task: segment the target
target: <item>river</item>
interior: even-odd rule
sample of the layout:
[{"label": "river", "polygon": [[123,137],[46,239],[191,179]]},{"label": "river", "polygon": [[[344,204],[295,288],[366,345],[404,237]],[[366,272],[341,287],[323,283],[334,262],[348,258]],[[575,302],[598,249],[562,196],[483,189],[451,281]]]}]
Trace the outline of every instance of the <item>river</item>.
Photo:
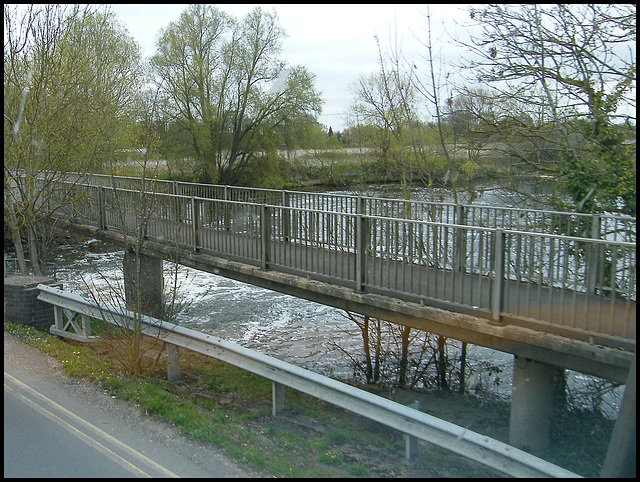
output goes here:
[{"label": "river", "polygon": [[[363,352],[361,335],[356,325],[340,310],[182,266],[177,267],[178,275],[174,277],[176,267],[168,262],[164,262],[165,286],[173,287],[173,279],[177,279],[177,293],[181,308],[174,321],[184,326],[215,335],[227,340],[334,378],[349,379],[354,377],[353,361],[345,353],[353,354],[361,360]],[[109,286],[122,287],[122,265],[124,252],[94,238],[78,245],[69,245],[56,248],[51,266],[55,268],[55,277],[63,282],[65,289],[86,296],[90,289],[108,298],[113,290]],[[469,384],[474,391],[507,401],[511,398],[512,355],[476,346],[469,346],[467,354]],[[604,381],[568,370],[569,399],[583,406],[592,403],[589,399],[595,385]],[[475,202],[481,204],[504,205],[512,196],[510,192],[476,185],[477,198]],[[599,404],[604,413],[615,418],[623,388],[619,387],[605,395]],[[349,191],[340,193],[374,195],[380,197],[401,197],[398,186],[369,186],[361,192]],[[460,351],[460,343],[452,341],[447,347],[447,353],[452,363],[457,363]],[[8,262],[8,275],[15,269],[15,252],[5,251]],[[451,201],[451,193],[438,189],[434,195],[445,201]],[[411,190],[411,199],[424,199],[425,191],[415,188]],[[537,185],[528,185],[530,191],[544,189]]]}]

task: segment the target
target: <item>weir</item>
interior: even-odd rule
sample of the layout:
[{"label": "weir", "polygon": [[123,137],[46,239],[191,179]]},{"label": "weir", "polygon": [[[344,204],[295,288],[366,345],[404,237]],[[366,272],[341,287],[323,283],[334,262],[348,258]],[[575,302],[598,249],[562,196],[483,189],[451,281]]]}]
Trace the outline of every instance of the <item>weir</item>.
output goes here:
[{"label": "weir", "polygon": [[[142,303],[144,313],[156,317],[162,304],[162,259],[295,296],[513,354],[515,359],[510,436],[513,446],[539,449],[548,445],[553,408],[555,367],[566,368],[625,383],[635,350],[635,218],[592,216],[529,210],[513,213],[500,207],[488,217],[476,216],[474,206],[424,206],[403,201],[356,198],[281,191],[211,186],[210,198],[183,194],[206,188],[185,183],[153,183],[156,192],[134,191],[135,179],[116,181],[93,176],[83,184],[68,184],[67,188],[82,192],[83,203],[66,213],[62,204],[57,211],[59,221],[68,223],[69,228],[128,248],[124,263],[127,304],[134,298]],[[415,219],[419,211],[430,220],[435,218],[428,213],[440,212],[438,221]],[[141,245],[135,241],[143,223],[146,231]],[[141,223],[140,205],[147,206],[147,218]],[[135,266],[142,267],[139,279],[132,275]],[[575,235],[557,234],[560,228]],[[297,199],[305,199],[305,206],[299,206]]]}]

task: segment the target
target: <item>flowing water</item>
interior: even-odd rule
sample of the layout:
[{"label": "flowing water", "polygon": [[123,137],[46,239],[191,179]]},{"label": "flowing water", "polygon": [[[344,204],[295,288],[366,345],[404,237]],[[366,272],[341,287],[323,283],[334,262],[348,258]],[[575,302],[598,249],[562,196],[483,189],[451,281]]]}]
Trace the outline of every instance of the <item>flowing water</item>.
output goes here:
[{"label": "flowing water", "polygon": [[[182,266],[177,267],[178,275],[174,277],[176,267],[165,261],[165,286],[173,286],[173,280],[177,278],[177,296],[181,309],[174,322],[224,339],[335,378],[350,378],[354,376],[353,363],[347,353],[361,359],[363,355],[362,340],[358,327],[340,310]],[[90,291],[109,298],[110,286],[122,286],[122,265],[124,252],[97,240],[93,239],[79,245],[57,247],[51,266],[55,267],[55,277],[63,282],[64,289],[86,296]],[[504,400],[510,400],[513,355],[471,345],[467,353],[469,384]],[[476,203],[505,205],[509,192],[493,189],[485,189],[478,193]],[[573,393],[589,392],[594,379],[568,370],[569,388]],[[383,197],[401,197],[397,186],[370,186],[365,190],[356,193]],[[614,418],[622,392],[620,386],[606,397],[600,406],[604,411]],[[455,342],[447,348],[450,360],[455,363],[459,354],[459,343]],[[8,261],[8,273],[11,274],[15,253],[5,252]],[[424,192],[414,189],[410,198],[419,200]],[[451,201],[449,193],[442,191],[436,194],[446,201]]]}]

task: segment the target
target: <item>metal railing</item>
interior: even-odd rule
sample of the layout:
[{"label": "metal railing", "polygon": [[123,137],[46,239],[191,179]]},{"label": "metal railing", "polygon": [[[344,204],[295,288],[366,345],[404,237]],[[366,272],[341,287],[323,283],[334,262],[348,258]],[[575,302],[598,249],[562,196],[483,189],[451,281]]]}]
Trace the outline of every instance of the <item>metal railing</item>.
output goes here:
[{"label": "metal railing", "polygon": [[[509,320],[524,324],[535,322],[562,327],[584,335],[595,334],[635,342],[636,265],[635,242],[619,241],[635,234],[635,218],[590,216],[585,223],[582,215],[546,212],[540,214],[543,220],[538,222],[532,211],[515,217],[508,208],[466,208],[466,224],[377,215],[366,213],[379,200],[337,196],[333,210],[294,206],[289,191],[257,190],[226,188],[229,199],[180,195],[83,184],[57,183],[56,190],[68,186],[80,194],[80,202],[58,206],[60,214],[100,228],[136,235],[143,231],[148,238],[186,249],[223,256],[229,259],[421,303],[434,303],[455,311],[463,309],[497,322]],[[542,232],[537,228],[554,220],[565,227],[572,226],[579,235],[585,228],[592,233],[591,237]],[[271,204],[236,200],[245,192],[258,193],[281,200],[290,195],[288,203]],[[440,205],[441,217],[460,217],[465,208]],[[599,229],[618,222],[617,228],[604,232]],[[398,206],[406,201],[394,201],[387,206]],[[328,196],[323,196],[322,206],[326,206]]]},{"label": "metal railing", "polygon": [[148,179],[121,176],[70,173],[66,175],[66,181],[129,190],[181,195],[193,197],[311,209],[317,211],[327,211],[463,225],[593,238],[625,242],[636,242],[636,218],[630,216],[580,213],[451,203],[310,192],[216,185]]},{"label": "metal railing", "polygon": [[[39,285],[39,299],[55,306],[57,310],[64,311],[71,316],[78,315],[84,318],[94,318],[121,327],[132,328],[135,319],[141,319],[141,332],[146,335],[160,338],[168,345],[182,347],[228,363],[272,381],[273,385],[273,415],[278,415],[284,408],[284,386],[289,387],[370,419],[414,437],[436,445],[495,469],[510,476],[529,477],[578,477],[580,476],[516,448],[486,436],[351,386],[223,340],[219,338],[145,316],[138,317],[134,313],[107,304],[97,305],[89,302],[77,295],[44,285]],[[66,336],[59,330],[54,330],[56,334]],[[175,366],[168,369],[175,374]],[[90,330],[83,328],[84,334]]]}]

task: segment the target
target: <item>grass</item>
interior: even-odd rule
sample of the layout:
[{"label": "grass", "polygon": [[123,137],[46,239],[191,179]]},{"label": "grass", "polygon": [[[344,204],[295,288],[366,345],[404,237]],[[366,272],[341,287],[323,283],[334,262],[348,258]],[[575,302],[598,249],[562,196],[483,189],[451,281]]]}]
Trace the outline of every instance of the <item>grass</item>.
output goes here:
[{"label": "grass", "polygon": [[[171,383],[166,380],[166,359],[161,357],[159,366],[138,377],[128,376],[118,364],[110,351],[117,345],[104,342],[84,343],[67,340],[21,325],[5,322],[5,330],[60,361],[69,376],[82,378],[98,383],[118,398],[134,402],[150,414],[161,418],[177,427],[186,436],[221,449],[229,458],[254,470],[278,477],[493,476],[496,472],[469,461],[436,446],[421,451],[420,460],[409,464],[403,461],[404,441],[400,433],[291,389],[286,389],[286,417],[271,418],[271,382],[225,363],[185,350],[180,349],[181,383]],[[555,419],[553,447],[538,456],[585,476],[599,476],[613,426],[612,421],[590,414],[569,412]],[[473,410],[475,406],[472,398],[468,409]]]},{"label": "grass", "polygon": [[[326,436],[321,434],[310,442],[305,437],[270,426],[260,427],[261,422],[270,420],[271,383],[267,380],[221,362],[190,352],[181,352],[181,370],[183,374],[183,384],[173,384],[159,377],[166,367],[160,366],[157,371],[148,373],[143,377],[128,377],[114,364],[104,360],[105,347],[98,343],[84,344],[59,338],[31,327],[5,322],[5,330],[33,346],[59,360],[69,376],[85,378],[99,383],[120,399],[133,401],[148,412],[165,420],[178,427],[183,434],[221,449],[233,460],[277,477],[327,477],[342,476],[349,473],[364,474],[366,469],[344,465],[335,457],[327,456],[334,444],[343,445],[347,439],[338,431],[330,431]],[[287,396],[287,405],[293,412],[307,405],[313,405],[313,412],[337,424],[335,409],[310,397],[291,391]],[[229,392],[233,394],[228,404],[221,402]],[[300,460],[298,454],[303,454],[304,460]]]}]

